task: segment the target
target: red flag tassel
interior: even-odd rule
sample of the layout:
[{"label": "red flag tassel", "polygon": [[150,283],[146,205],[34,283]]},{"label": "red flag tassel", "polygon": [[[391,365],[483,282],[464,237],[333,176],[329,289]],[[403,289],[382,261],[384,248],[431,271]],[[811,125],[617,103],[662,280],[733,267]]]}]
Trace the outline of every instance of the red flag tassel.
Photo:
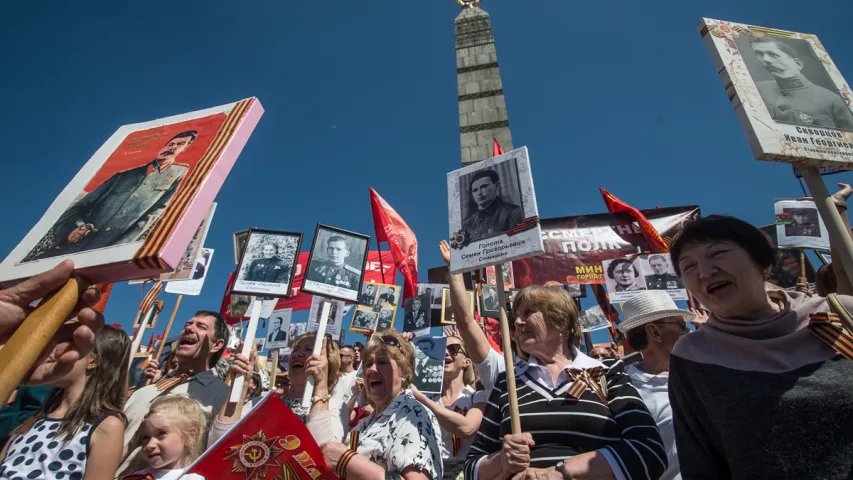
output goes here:
[{"label": "red flag tassel", "polygon": [[493,157],[496,156],[501,155],[505,153],[503,149],[495,137],[493,137]]}]

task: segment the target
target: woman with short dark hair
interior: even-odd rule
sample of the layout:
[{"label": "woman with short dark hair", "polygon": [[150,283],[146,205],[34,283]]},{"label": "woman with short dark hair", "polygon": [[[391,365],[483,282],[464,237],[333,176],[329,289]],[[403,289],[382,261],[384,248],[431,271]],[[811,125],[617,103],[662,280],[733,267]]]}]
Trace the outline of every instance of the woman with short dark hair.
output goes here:
[{"label": "woman with short dark hair", "polygon": [[[822,340],[830,332],[840,333],[827,315],[831,309],[824,298],[766,287],[765,282],[775,262],[774,250],[765,236],[755,227],[737,218],[715,215],[687,224],[672,242],[671,253],[675,269],[696,299],[711,312],[704,327],[678,340],[671,354],[669,390],[682,478],[850,478],[853,471],[853,365]],[[844,307],[853,311],[853,297],[838,296]]]}]

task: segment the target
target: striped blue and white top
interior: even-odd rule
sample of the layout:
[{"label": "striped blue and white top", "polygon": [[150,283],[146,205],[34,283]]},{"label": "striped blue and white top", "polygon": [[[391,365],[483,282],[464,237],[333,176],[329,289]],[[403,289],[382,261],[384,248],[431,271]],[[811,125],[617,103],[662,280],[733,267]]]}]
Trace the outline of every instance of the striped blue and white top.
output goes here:
[{"label": "striped blue and white top", "polygon": [[[526,369],[516,371],[516,383],[522,432],[531,434],[535,443],[531,450],[531,468],[546,468],[575,455],[598,450],[607,459],[617,479],[658,479],[667,467],[666,453],[655,422],[637,390],[632,384],[621,360],[607,359],[599,362],[574,349],[575,357],[554,383],[549,371],[531,358]],[[502,437],[511,433],[506,375],[501,373],[491,392],[480,428],[466,460],[465,477],[469,480],[489,480],[477,478],[479,463],[484,457],[502,449]],[[605,402],[587,385],[576,398],[568,392],[576,390],[570,370],[602,370],[607,386]],[[596,387],[604,395],[603,389]]]}]

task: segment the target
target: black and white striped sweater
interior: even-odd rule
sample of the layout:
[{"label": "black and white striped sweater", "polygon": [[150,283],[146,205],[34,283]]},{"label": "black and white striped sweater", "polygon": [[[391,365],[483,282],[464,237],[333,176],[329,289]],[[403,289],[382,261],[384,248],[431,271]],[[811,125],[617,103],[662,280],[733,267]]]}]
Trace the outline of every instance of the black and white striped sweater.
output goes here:
[{"label": "black and white striped sweater", "polygon": [[[603,402],[588,386],[577,400],[568,393],[574,382],[570,379],[563,381],[553,389],[537,379],[530,368],[516,372],[516,383],[522,432],[531,434],[535,443],[531,450],[531,468],[547,468],[569,457],[591,451],[600,451],[608,461],[617,479],[657,479],[667,469],[666,453],[655,422],[624,369],[622,360],[603,360],[607,390],[607,403]],[[500,450],[503,436],[511,433],[506,375],[502,372],[491,393],[480,429],[466,461],[465,470],[466,480],[489,480],[477,478],[478,463],[486,456]],[[585,360],[595,362],[582,354]],[[574,364],[580,366],[577,357]]]}]

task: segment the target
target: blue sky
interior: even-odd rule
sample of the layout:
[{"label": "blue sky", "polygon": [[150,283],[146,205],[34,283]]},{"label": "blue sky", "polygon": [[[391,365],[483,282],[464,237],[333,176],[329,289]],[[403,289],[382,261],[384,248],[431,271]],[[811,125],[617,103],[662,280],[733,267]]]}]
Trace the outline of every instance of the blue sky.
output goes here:
[{"label": "blue sky", "polygon": [[[179,325],[198,309],[218,309],[228,273],[233,269],[231,233],[253,226],[304,232],[306,250],[318,221],[373,235],[368,189],[372,185],[407,221],[419,238],[424,282],[427,268],[441,264],[436,244],[447,234],[446,173],[460,166],[453,21],[459,10],[452,0],[412,1],[373,0],[357,2],[53,2],[4,2],[0,10],[0,98],[10,113],[0,118],[5,174],[0,175],[0,197],[6,207],[0,253],[6,254],[18,243],[93,152],[120,126],[231,102],[257,95],[267,111],[217,198],[219,205],[206,245],[217,250],[202,296],[184,298],[175,324]],[[789,166],[757,162],[753,158],[696,27],[701,16],[818,34],[842,72],[853,76],[853,56],[849,26],[853,5],[849,0],[829,0],[814,5],[792,0],[743,0],[631,2],[484,1],[482,5],[492,16],[514,143],[529,148],[541,217],[602,212],[601,187],[639,208],[699,204],[704,214],[727,212],[759,225],[772,221],[772,198],[802,195]],[[129,325],[142,295],[138,286],[117,285],[106,312],[108,321]],[[176,297],[163,293],[166,309],[158,333],[171,313]],[[853,181],[853,175],[846,173],[826,178],[828,182]]]}]

